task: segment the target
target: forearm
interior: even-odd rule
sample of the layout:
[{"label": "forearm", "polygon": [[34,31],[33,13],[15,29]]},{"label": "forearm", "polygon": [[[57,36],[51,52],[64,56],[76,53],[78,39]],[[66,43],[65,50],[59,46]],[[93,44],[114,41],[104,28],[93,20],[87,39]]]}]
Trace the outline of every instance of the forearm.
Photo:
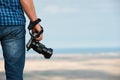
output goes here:
[{"label": "forearm", "polygon": [[24,10],[26,14],[30,20],[31,21],[35,21],[37,18],[36,12],[34,7],[33,0],[20,0],[20,2],[22,6],[22,7]]},{"label": "forearm", "polygon": [[[33,0],[20,0],[20,2],[22,6],[22,7],[24,10],[26,14],[30,20],[30,21],[34,21],[37,20],[37,16],[35,10],[33,2]],[[40,26],[40,24],[39,24],[35,25],[35,26],[32,30],[33,33],[37,33],[41,31],[42,29]],[[40,34],[38,38],[36,38],[36,41],[38,41],[42,40],[43,34],[41,34],[41,36]]]}]

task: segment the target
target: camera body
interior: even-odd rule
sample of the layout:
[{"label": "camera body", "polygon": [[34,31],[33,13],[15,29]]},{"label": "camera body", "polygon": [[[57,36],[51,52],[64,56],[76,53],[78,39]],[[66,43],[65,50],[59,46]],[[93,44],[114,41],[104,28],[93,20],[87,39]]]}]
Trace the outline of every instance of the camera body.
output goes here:
[{"label": "camera body", "polygon": [[31,36],[31,38],[27,44],[26,47],[27,47],[27,51],[31,49],[32,47],[32,49],[40,54],[42,54],[46,59],[50,59],[50,57],[51,57],[53,53],[53,49],[51,48],[47,48],[46,46],[39,42],[35,40],[39,35],[43,33],[43,29],[41,26],[42,30],[38,33],[32,34],[30,31],[30,30],[34,29],[32,28],[42,20],[38,19],[36,21],[32,22],[31,21],[28,27],[29,31],[29,32]]},{"label": "camera body", "polygon": [[48,59],[52,56],[53,52],[53,49],[51,48],[47,48],[46,46],[39,42],[37,42],[33,39],[31,38],[27,44],[27,46],[26,44],[27,50],[31,49],[31,48],[40,54],[44,55],[45,58]]}]

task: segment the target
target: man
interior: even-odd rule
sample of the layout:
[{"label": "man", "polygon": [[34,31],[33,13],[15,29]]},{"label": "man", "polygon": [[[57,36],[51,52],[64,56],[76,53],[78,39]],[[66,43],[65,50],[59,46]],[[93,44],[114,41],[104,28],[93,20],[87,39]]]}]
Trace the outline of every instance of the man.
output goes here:
[{"label": "man", "polygon": [[[37,19],[36,13],[34,7],[33,0],[0,0],[0,41],[2,46],[4,59],[5,63],[6,80],[23,80],[23,72],[25,60],[25,19],[23,11],[24,10],[31,22],[32,21],[38,20]],[[33,29],[33,33],[41,31],[41,29],[40,24],[37,24]],[[42,33],[36,40],[38,41],[42,40],[42,35],[43,37]]]}]

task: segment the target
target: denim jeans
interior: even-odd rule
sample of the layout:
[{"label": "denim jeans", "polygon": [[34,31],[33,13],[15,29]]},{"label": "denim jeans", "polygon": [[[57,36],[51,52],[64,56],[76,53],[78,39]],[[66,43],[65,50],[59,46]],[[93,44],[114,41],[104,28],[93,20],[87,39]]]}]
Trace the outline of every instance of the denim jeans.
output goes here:
[{"label": "denim jeans", "polygon": [[23,74],[25,59],[25,26],[10,26],[6,27],[0,27],[0,39],[2,47],[3,53],[4,58],[5,66],[6,80],[23,80]]}]

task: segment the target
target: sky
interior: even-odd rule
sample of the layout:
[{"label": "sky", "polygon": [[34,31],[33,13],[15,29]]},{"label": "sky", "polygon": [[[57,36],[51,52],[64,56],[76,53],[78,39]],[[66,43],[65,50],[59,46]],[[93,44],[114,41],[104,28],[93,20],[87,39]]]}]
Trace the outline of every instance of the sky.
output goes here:
[{"label": "sky", "polygon": [[[78,48],[104,47],[120,47],[120,0],[63,0],[34,0],[34,2],[36,10],[38,17],[42,19],[41,25],[44,27],[44,37],[42,41],[41,42],[45,44],[49,47],[58,48]],[[29,22],[28,19],[27,22]]]},{"label": "sky", "polygon": [[[40,24],[43,26],[44,30],[44,37],[42,41],[40,41],[48,47],[57,48],[94,48],[98,47],[102,48],[107,47],[120,47],[120,0],[33,0],[35,5],[37,16],[42,19],[42,22]],[[26,30],[26,41],[27,43],[30,37],[28,33],[28,30],[26,29]],[[27,28],[27,26],[29,22],[28,18],[26,17],[27,22],[26,24],[26,28]]]}]

